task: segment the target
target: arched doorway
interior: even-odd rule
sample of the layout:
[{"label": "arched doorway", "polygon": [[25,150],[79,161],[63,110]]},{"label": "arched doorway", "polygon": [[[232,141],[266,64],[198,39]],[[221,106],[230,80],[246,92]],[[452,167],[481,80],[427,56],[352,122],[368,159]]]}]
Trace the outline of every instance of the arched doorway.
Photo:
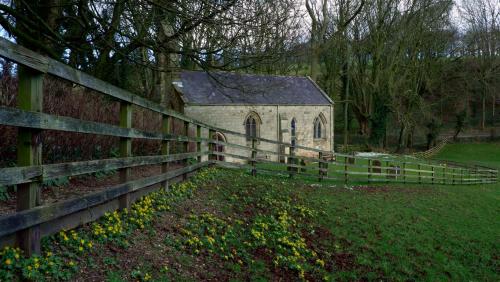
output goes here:
[{"label": "arched doorway", "polygon": [[[221,133],[216,131],[212,137],[212,139],[222,142],[227,142],[225,136]],[[214,151],[224,153],[225,151],[225,146],[221,144],[215,144]],[[225,156],[221,155],[216,155],[215,158],[216,160],[223,161],[225,160]]]}]

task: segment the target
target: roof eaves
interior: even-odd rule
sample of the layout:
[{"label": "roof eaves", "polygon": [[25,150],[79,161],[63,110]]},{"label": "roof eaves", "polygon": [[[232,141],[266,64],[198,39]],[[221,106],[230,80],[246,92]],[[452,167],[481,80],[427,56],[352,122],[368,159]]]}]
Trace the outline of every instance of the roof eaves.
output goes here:
[{"label": "roof eaves", "polygon": [[289,104],[277,103],[279,104],[273,103],[263,103],[265,104],[257,103],[208,103],[189,103],[190,106],[230,106],[228,105],[237,106],[287,106],[327,106],[331,105],[326,103],[322,104],[305,104],[301,103],[295,104]]},{"label": "roof eaves", "polygon": [[333,100],[322,90],[319,86],[310,76],[306,76],[309,81],[314,85],[331,104],[335,104]]},{"label": "roof eaves", "polygon": [[183,94],[183,87],[177,83],[173,82],[172,84],[174,88],[175,92],[179,93],[178,94],[178,95],[184,104],[188,104],[188,102],[186,98]]}]

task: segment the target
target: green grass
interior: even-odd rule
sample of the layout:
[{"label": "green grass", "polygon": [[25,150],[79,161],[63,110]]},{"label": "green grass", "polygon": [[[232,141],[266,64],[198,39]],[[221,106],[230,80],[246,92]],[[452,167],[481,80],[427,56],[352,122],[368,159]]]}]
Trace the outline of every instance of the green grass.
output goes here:
[{"label": "green grass", "polygon": [[489,143],[466,143],[448,144],[433,158],[437,159],[454,161],[472,164],[480,164],[493,167],[500,168],[500,142],[493,142]]},{"label": "green grass", "polygon": [[[146,208],[148,221],[143,228],[136,228],[136,219],[127,221],[127,215],[121,215],[127,231],[115,240],[96,240],[91,252],[71,253],[71,259],[77,262],[75,270],[80,280],[92,279],[113,281],[132,280],[176,281],[211,280],[238,281],[298,281],[305,279],[312,281],[347,281],[370,280],[402,281],[415,280],[438,281],[499,281],[500,223],[498,219],[500,192],[498,184],[480,185],[434,185],[372,184],[354,185],[344,188],[343,182],[323,182],[319,184],[313,179],[270,176],[259,174],[253,178],[246,170],[211,170],[199,174],[202,181],[181,184],[175,189],[185,187],[174,202],[171,198],[178,194],[177,190],[155,196],[155,202],[168,203],[168,207],[155,211],[144,201],[137,206]],[[71,248],[66,248],[61,240],[53,240],[54,244],[45,247],[54,252],[54,257],[64,257]],[[87,226],[77,230],[78,238],[92,238],[93,228]],[[495,153],[496,146],[476,144],[485,156]],[[489,158],[487,162],[498,167],[500,160]],[[476,157],[478,150],[471,150],[470,158]]]},{"label": "green grass", "polygon": [[486,186],[393,186],[375,189],[370,192],[362,191],[336,191],[325,187],[310,192],[307,197],[320,208],[326,210],[327,216],[320,218],[321,225],[326,226],[341,243],[341,252],[355,255],[356,266],[350,270],[340,270],[335,276],[354,280],[362,278],[382,278],[392,280],[424,279],[435,281],[449,280],[462,281],[468,280],[485,281],[499,281],[497,273],[499,245],[498,236],[500,229],[498,218],[498,202],[500,195],[498,188],[492,185]]}]

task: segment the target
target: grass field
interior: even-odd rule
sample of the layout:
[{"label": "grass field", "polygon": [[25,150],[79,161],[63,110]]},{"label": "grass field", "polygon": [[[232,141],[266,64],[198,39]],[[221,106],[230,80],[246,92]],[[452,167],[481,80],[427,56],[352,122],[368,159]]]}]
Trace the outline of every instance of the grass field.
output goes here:
[{"label": "grass field", "polygon": [[500,168],[500,142],[493,142],[489,143],[450,144],[446,145],[442,151],[433,158],[437,159],[448,160],[460,162],[465,163],[476,164],[480,164],[493,167]]},{"label": "grass field", "polygon": [[[40,268],[49,273],[35,272],[37,280],[44,278],[67,278],[79,281],[187,281],[198,280],[267,281],[334,280],[347,281],[360,280],[499,281],[500,224],[498,220],[500,193],[498,184],[465,186],[421,185],[361,185],[344,188],[343,183],[323,183],[319,185],[299,178],[292,179],[260,175],[252,177],[246,171],[211,169],[203,173],[191,182],[176,186],[172,191],[153,195],[136,204],[129,213],[110,214],[95,224],[57,235],[46,242]],[[1,257],[0,280],[9,273],[36,266],[34,259],[20,262],[12,272],[6,272],[5,260],[11,257],[14,262],[13,252]],[[453,154],[445,150],[438,158],[453,158]],[[489,165],[500,166],[500,159],[489,159]],[[488,145],[493,151],[484,151],[485,156],[495,153],[496,147]],[[57,267],[48,267],[51,261]]]}]

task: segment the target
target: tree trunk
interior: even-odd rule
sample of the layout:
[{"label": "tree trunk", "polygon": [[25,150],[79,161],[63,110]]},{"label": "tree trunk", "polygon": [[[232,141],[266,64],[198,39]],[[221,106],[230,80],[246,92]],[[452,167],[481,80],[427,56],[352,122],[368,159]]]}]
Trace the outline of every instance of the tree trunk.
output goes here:
[{"label": "tree trunk", "polygon": [[481,129],[484,130],[485,128],[486,111],[486,98],[484,94],[482,97],[482,112],[481,125]]},{"label": "tree trunk", "polygon": [[399,134],[398,142],[398,146],[397,151],[400,152],[405,148],[405,143],[404,145],[405,137],[404,139],[405,135],[406,127],[404,123],[401,123],[401,126]]},{"label": "tree trunk", "polygon": [[345,95],[344,100],[345,98],[344,107],[344,148],[347,148],[348,138],[348,132],[349,134],[348,125],[349,121],[348,120],[348,115],[349,87],[349,79],[348,75],[349,67],[348,59],[347,58],[343,68],[343,78]]},{"label": "tree trunk", "polygon": [[495,126],[495,117],[496,99],[496,95],[493,95],[492,98],[492,126]]},{"label": "tree trunk", "polygon": [[319,47],[318,44],[313,39],[311,46],[312,50],[311,59],[311,66],[310,73],[311,79],[317,82],[319,71],[319,49],[318,51]]},{"label": "tree trunk", "polygon": [[412,126],[410,131],[408,135],[407,136],[407,141],[406,145],[408,149],[412,149],[413,145],[413,139],[415,127],[413,126]]}]

